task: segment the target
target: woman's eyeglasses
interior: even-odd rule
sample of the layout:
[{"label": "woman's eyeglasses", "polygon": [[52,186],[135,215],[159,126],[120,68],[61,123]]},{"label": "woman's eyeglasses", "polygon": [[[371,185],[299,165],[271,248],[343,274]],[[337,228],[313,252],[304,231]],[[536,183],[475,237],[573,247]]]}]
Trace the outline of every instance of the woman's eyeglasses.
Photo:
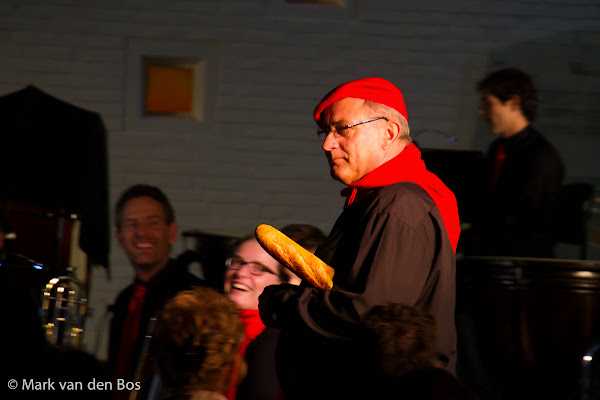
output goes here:
[{"label": "woman's eyeglasses", "polygon": [[240,257],[234,256],[235,257],[228,258],[225,262],[226,267],[230,271],[240,270],[242,267],[247,266],[248,270],[251,274],[255,276],[259,276],[265,274],[270,274],[277,275],[277,273],[273,271],[263,264],[255,261],[246,261]]}]

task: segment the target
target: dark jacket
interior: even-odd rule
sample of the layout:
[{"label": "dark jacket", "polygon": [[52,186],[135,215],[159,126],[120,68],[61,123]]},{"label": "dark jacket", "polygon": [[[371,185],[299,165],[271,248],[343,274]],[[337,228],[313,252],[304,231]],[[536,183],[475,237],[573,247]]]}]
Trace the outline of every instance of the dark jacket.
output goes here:
[{"label": "dark jacket", "polygon": [[[486,194],[476,222],[476,227],[481,236],[482,245],[480,255],[504,256],[552,257],[555,241],[553,236],[558,196],[565,172],[564,166],[556,148],[536,130],[530,126],[510,138],[500,138],[491,143],[487,157]],[[504,146],[505,160],[498,175],[495,171],[495,161],[499,146]]]},{"label": "dark jacket", "polygon": [[[206,286],[204,281],[188,272],[185,268],[179,266],[172,258],[165,268],[152,278],[147,284],[148,290],[144,298],[139,334],[132,356],[129,377],[133,376],[140,358],[144,337],[148,330],[148,324],[151,318],[157,316],[167,301],[181,291],[190,289],[196,286]],[[133,283],[119,293],[115,302],[110,308],[113,314],[110,329],[109,354],[108,362],[111,371],[115,370],[124,323],[128,315],[128,305],[133,293]]]},{"label": "dark jacket", "polygon": [[361,353],[364,346],[360,341],[360,319],[372,306],[390,303],[401,303],[422,307],[435,317],[438,328],[437,350],[449,360],[449,368],[453,370],[456,348],[454,316],[455,294],[455,257],[438,211],[431,199],[418,185],[407,183],[401,183],[379,188],[360,189],[354,203],[341,214],[327,240],[317,251],[317,255],[335,269],[333,290],[325,291],[306,287],[294,307],[299,318],[285,317],[277,351],[278,371],[286,397],[303,398],[335,397],[340,398],[356,396],[355,389],[364,383],[365,372],[362,368],[366,355]]}]

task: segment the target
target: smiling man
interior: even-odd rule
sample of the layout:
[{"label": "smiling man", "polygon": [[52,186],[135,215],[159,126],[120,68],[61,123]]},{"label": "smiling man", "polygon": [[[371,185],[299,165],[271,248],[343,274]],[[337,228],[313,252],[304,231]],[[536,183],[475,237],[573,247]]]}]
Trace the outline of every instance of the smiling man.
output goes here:
[{"label": "smiling man", "polygon": [[317,124],[321,147],[328,161],[332,177],[346,185],[346,205],[325,242],[317,249],[316,254],[335,269],[332,290],[284,285],[266,287],[260,298],[261,317],[266,324],[282,328],[278,349],[278,371],[286,398],[359,398],[365,386],[360,337],[360,320],[373,306],[391,303],[402,303],[421,308],[434,315],[440,333],[435,350],[449,369],[453,371],[456,350],[454,316],[455,292],[455,251],[460,231],[456,200],[453,194],[435,175],[428,171],[409,135],[408,114],[401,89],[383,78],[365,78],[342,84],[327,94],[315,108],[313,118]]},{"label": "smiling man", "polygon": [[195,286],[205,286],[204,282],[188,272],[185,268],[178,266],[170,256],[171,249],[177,238],[177,229],[174,210],[165,194],[159,189],[153,186],[139,184],[132,186],[123,192],[115,207],[115,219],[118,239],[134,270],[134,282],[121,291],[112,307],[113,315],[111,323],[109,351],[109,365],[114,377],[126,379],[133,377],[140,361],[143,339],[148,329],[149,320],[159,312],[167,301],[180,291],[190,289]]}]

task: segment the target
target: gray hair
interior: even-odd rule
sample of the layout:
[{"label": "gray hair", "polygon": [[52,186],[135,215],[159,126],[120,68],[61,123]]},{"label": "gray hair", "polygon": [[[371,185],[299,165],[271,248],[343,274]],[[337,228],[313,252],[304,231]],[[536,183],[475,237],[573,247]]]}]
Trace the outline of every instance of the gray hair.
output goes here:
[{"label": "gray hair", "polygon": [[400,138],[410,142],[413,140],[410,136],[410,128],[407,120],[401,113],[394,109],[383,104],[375,102],[369,100],[365,100],[364,105],[371,109],[373,111],[379,116],[382,116],[386,118],[399,124],[401,128]]}]

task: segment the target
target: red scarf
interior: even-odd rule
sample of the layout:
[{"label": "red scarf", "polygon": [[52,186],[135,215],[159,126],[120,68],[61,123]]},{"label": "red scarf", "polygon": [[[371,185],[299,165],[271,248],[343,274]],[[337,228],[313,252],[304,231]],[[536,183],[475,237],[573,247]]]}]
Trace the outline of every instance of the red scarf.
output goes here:
[{"label": "red scarf", "polygon": [[[250,309],[242,309],[244,310],[239,310],[240,318],[244,326],[244,337],[241,342],[239,352],[243,360],[245,357],[245,353],[249,344],[265,329],[265,326],[260,318],[259,311]],[[234,400],[236,396],[238,382],[234,385],[230,385],[226,393],[226,397],[230,400]],[[240,371],[234,369],[232,376],[237,377]]]},{"label": "red scarf", "polygon": [[352,190],[346,201],[346,207],[350,206],[354,201],[359,188],[368,188],[388,186],[396,183],[405,182],[415,183],[423,189],[432,199],[440,212],[443,223],[455,253],[460,233],[460,224],[456,199],[452,191],[435,175],[427,169],[424,162],[421,158],[421,151],[412,143],[407,145],[399,155],[380,166],[349,186]]},{"label": "red scarf", "polygon": [[247,348],[250,343],[265,329],[265,326],[260,318],[259,311],[250,309],[239,310],[240,314],[240,318],[244,326],[245,334],[240,346],[240,354],[244,357]]}]

